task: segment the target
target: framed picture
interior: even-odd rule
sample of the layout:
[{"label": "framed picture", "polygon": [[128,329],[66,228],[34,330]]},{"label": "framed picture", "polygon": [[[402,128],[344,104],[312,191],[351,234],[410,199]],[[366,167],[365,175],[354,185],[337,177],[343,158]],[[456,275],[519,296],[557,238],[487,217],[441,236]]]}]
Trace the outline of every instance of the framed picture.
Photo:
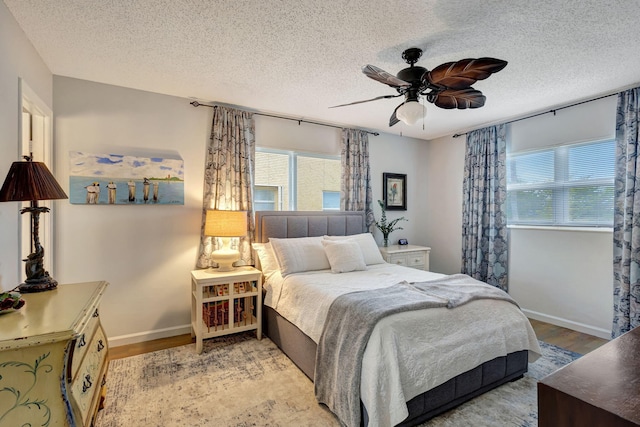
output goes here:
[{"label": "framed picture", "polygon": [[69,177],[69,200],[73,204],[110,205],[184,205],[184,162],[178,155],[173,158],[164,158],[151,156],[143,157],[118,154],[94,153],[71,151],[69,155],[70,162]]},{"label": "framed picture", "polygon": [[406,174],[383,173],[383,193],[385,209],[388,210],[407,210],[406,191]]}]

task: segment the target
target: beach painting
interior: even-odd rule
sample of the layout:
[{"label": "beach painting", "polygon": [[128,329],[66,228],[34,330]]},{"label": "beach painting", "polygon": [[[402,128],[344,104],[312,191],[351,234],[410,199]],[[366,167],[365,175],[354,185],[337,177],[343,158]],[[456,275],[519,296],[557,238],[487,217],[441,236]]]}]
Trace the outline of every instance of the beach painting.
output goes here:
[{"label": "beach painting", "polygon": [[72,204],[111,205],[184,205],[184,161],[179,158],[143,157],[115,154],[100,154],[70,151],[70,172],[69,199]]}]

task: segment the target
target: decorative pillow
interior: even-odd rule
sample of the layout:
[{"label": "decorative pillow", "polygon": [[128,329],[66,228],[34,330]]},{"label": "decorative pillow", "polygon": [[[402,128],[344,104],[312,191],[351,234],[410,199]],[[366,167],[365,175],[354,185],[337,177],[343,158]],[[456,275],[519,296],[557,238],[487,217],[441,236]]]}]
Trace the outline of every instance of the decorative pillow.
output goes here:
[{"label": "decorative pillow", "polygon": [[273,272],[278,270],[279,266],[274,252],[271,244],[268,242],[266,243],[252,243],[252,248],[254,249],[258,256],[260,263],[261,270],[265,276],[265,277],[270,276]]},{"label": "decorative pillow", "polygon": [[330,265],[322,245],[322,237],[304,237],[302,238],[292,238],[288,239],[272,238],[269,239],[276,256],[282,276],[284,277],[289,274],[300,272],[319,270],[330,269]]},{"label": "decorative pillow", "polygon": [[385,262],[375,241],[371,233],[363,233],[359,234],[346,236],[324,236],[324,239],[329,240],[350,240],[354,241],[359,245],[366,264],[367,265],[381,264]]},{"label": "decorative pillow", "polygon": [[366,264],[359,245],[355,241],[344,239],[346,240],[323,240],[322,243],[333,273],[342,273],[360,270],[366,270]]}]

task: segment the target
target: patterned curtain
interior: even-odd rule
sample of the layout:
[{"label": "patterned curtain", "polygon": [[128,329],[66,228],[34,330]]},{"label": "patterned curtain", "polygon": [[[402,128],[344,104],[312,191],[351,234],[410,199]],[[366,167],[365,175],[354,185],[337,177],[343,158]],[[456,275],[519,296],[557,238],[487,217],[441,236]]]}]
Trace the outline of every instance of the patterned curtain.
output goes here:
[{"label": "patterned curtain", "polygon": [[612,331],[612,339],[640,325],[640,166],[638,156],[640,151],[639,143],[638,125],[640,121],[640,87],[621,92],[618,96],[616,130],[616,160],[613,250],[614,296],[614,315]]},{"label": "patterned curtain", "polygon": [[506,125],[499,125],[467,133],[463,190],[462,249],[462,272],[503,290],[508,291],[507,276],[507,237],[506,206]]},{"label": "patterned curtain", "polygon": [[201,240],[197,265],[200,269],[214,265],[209,256],[219,245],[215,238],[204,236],[205,211],[209,209],[232,210],[248,211],[248,229],[246,237],[239,239],[239,245],[238,249],[245,264],[253,264],[251,246],[254,234],[253,188],[255,169],[254,161],[255,157],[255,127],[252,113],[244,111],[215,105],[214,110],[211,137],[207,148],[205,164],[203,206],[201,232]]},{"label": "patterned curtain", "polygon": [[372,201],[371,178],[369,159],[369,145],[368,132],[354,129],[342,129],[341,168],[341,210],[346,211],[364,211],[366,214],[366,225],[369,226],[374,223],[374,216],[372,208]]}]

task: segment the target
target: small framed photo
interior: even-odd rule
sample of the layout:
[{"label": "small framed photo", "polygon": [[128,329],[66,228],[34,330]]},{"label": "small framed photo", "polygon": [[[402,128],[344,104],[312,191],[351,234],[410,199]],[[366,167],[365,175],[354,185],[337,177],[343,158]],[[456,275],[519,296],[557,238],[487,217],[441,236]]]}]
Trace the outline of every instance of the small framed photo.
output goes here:
[{"label": "small framed photo", "polygon": [[406,191],[406,174],[386,173],[383,173],[383,191],[385,210],[407,210]]}]

